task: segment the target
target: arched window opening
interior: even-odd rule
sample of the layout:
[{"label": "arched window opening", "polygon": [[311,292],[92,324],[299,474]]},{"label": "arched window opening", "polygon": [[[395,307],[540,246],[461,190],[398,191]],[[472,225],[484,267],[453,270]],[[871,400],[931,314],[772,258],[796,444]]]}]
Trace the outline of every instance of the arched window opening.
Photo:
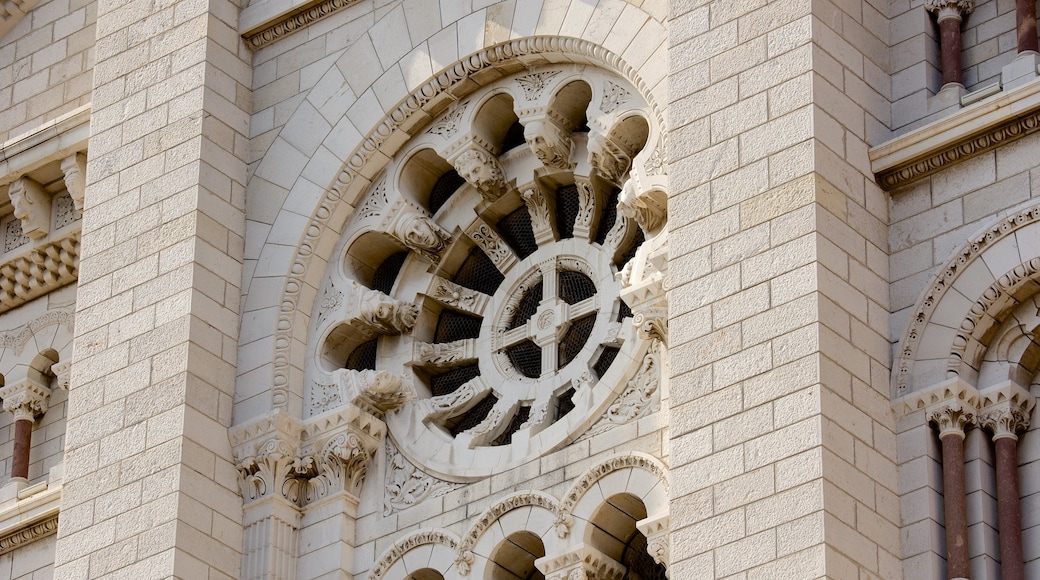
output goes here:
[{"label": "arched window opening", "polygon": [[543,543],[534,533],[523,531],[511,534],[494,549],[490,558],[489,572],[487,576],[488,580],[544,580],[544,576],[535,566],[535,560],[546,555]]},{"label": "arched window opening", "polygon": [[637,522],[647,517],[646,507],[640,499],[628,493],[621,493],[608,498],[605,503],[598,507],[591,518],[586,541],[627,568],[624,580],[662,580],[666,578],[664,566],[654,561],[647,550],[647,538],[636,527]]}]

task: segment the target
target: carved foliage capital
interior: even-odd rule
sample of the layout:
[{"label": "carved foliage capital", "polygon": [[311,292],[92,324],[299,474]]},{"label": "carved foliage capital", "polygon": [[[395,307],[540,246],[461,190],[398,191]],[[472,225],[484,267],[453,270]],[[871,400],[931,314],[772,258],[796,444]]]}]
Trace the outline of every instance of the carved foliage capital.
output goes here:
[{"label": "carved foliage capital", "polygon": [[305,500],[308,504],[338,492],[344,491],[357,496],[367,474],[368,466],[380,442],[351,425],[347,425],[344,429],[332,434],[313,454],[305,455],[303,461],[308,469],[304,472],[308,479],[308,493]]},{"label": "carved foliage capital", "polygon": [[51,391],[49,387],[31,378],[26,379],[0,388],[0,396],[3,400],[3,408],[14,415],[15,420],[28,420],[33,421],[47,411],[49,398]]},{"label": "carved foliage capital", "polygon": [[935,424],[939,431],[940,438],[950,435],[954,435],[964,438],[964,432],[968,425],[975,422],[975,409],[959,400],[950,400],[931,408],[927,412],[928,421]]},{"label": "carved foliage capital", "polygon": [[1029,414],[1020,406],[1009,403],[1003,403],[985,410],[979,415],[979,424],[993,433],[993,439],[1008,438],[1017,439],[1019,433],[1028,429],[1030,422]]},{"label": "carved foliage capital", "polygon": [[936,13],[940,21],[953,17],[959,20],[964,16],[971,14],[975,8],[975,0],[926,0],[925,7],[928,11]]}]

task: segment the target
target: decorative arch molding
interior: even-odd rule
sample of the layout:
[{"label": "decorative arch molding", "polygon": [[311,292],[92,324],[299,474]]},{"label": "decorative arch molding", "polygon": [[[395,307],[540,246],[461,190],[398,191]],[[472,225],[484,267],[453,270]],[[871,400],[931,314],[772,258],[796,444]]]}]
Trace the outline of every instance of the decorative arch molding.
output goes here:
[{"label": "decorative arch molding", "polygon": [[15,329],[0,334],[0,349],[12,349],[16,355],[20,355],[31,338],[44,328],[53,325],[62,325],[71,333],[74,323],[74,313],[69,310],[51,310]]},{"label": "decorative arch molding", "polygon": [[893,371],[894,397],[901,397],[954,376],[975,380],[977,369],[1003,317],[1023,299],[1036,293],[1040,272],[1040,205],[1033,205],[997,219],[959,248],[937,272],[915,306],[902,339]]},{"label": "decorative arch molding", "polygon": [[441,529],[428,529],[414,532],[398,540],[388,549],[384,553],[376,563],[368,576],[368,580],[381,580],[405,554],[414,549],[429,545],[445,547],[454,553],[458,552],[460,541],[456,535],[449,531]]},{"label": "decorative arch molding", "polygon": [[[641,471],[648,473],[656,478],[662,486],[662,494],[653,505],[647,502],[648,498],[641,494],[636,495],[646,504],[647,512],[655,516],[661,511],[667,511],[667,503],[670,486],[667,466],[658,459],[644,453],[634,452],[632,454],[612,456],[592,467],[576,480],[564,497],[559,509],[561,518],[571,518],[586,495],[596,484],[610,475],[624,470]],[[559,521],[559,525],[570,527],[564,521]],[[565,536],[558,526],[557,533]],[[637,490],[623,489],[630,493]]]},{"label": "decorative arch molding", "polygon": [[[659,124],[664,128],[664,119],[651,91],[634,68],[617,55],[597,44],[580,38],[538,36],[512,40],[491,46],[464,58],[443,70],[415,90],[381,120],[362,140],[325,191],[307,220],[301,240],[297,245],[277,303],[271,395],[271,403],[274,409],[288,410],[293,384],[290,377],[305,366],[300,357],[306,349],[297,344],[301,335],[299,328],[307,326],[311,303],[316,299],[322,268],[312,266],[314,254],[322,254],[336,242],[340,229],[351,214],[360,196],[406,141],[426,127],[433,118],[477,88],[472,79],[487,83],[535,64],[562,57],[572,61],[591,64],[616,73],[637,88],[653,110]],[[654,152],[658,160],[665,154]]]},{"label": "decorative arch molding", "polygon": [[[555,547],[564,552],[583,542],[585,518],[573,516],[579,511],[590,513],[607,498],[587,493],[594,487],[608,478],[629,472],[623,485],[608,491],[607,496],[623,493],[631,494],[643,501],[650,517],[639,523],[644,534],[657,536],[656,541],[651,542],[652,555],[656,558],[668,552],[661,539],[666,542],[668,531],[668,494],[670,487],[667,466],[658,459],[643,453],[634,452],[630,454],[612,456],[593,466],[577,479],[560,502],[545,492],[527,491],[509,495],[485,510],[461,539],[449,531],[440,529],[421,530],[401,538],[382,554],[367,576],[368,580],[381,580],[410,551],[432,543],[452,549],[455,572],[458,576],[477,578],[481,577],[480,571],[487,560],[486,555],[479,555],[481,541],[491,529],[509,513],[521,509],[540,510],[555,518],[547,530],[526,530],[536,532],[548,550]],[[503,525],[505,534],[523,530]],[[635,473],[641,474],[645,479],[639,482]],[[550,537],[554,531],[557,538]]]}]

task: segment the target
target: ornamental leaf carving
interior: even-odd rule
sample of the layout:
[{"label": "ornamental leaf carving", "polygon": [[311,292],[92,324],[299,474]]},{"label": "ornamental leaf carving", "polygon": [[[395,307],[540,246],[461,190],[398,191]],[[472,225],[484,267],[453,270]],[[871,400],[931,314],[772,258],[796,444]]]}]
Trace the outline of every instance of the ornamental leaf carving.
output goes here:
[{"label": "ornamental leaf carving", "polygon": [[516,81],[528,101],[536,100],[541,94],[547,86],[549,81],[559,75],[561,71],[541,71],[516,77]]},{"label": "ornamental leaf carving", "polygon": [[402,455],[388,437],[385,443],[386,456],[388,460],[385,479],[385,491],[383,512],[384,516],[390,515],[394,512],[409,508],[427,499],[438,497],[464,486],[464,484],[445,481],[436,478],[418,469]]}]

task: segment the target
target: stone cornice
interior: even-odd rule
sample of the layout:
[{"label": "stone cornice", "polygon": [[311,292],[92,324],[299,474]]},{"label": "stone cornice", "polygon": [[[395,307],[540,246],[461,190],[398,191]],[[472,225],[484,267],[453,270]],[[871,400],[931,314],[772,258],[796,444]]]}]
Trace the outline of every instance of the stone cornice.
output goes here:
[{"label": "stone cornice", "polygon": [[51,483],[44,491],[27,496],[5,509],[0,509],[0,555],[5,554],[56,532],[59,514],[62,486]]},{"label": "stone cornice", "polygon": [[34,170],[50,162],[59,160],[86,150],[89,133],[89,124],[91,113],[91,105],[87,104],[45,123],[29,132],[12,138],[0,145],[0,185],[5,185]]},{"label": "stone cornice", "polygon": [[298,31],[347,7],[357,4],[360,0],[316,0],[304,1],[294,0],[278,2],[274,0],[255,3],[242,10],[240,18],[240,33],[251,50],[257,50]]},{"label": "stone cornice", "polygon": [[31,300],[77,280],[78,276],[80,241],[80,232],[76,231],[65,236],[40,245],[0,265],[0,314]]},{"label": "stone cornice", "polygon": [[880,186],[886,190],[897,188],[1040,130],[1040,81],[1034,81],[1010,91],[1004,92],[873,148],[869,152],[871,167]]}]

